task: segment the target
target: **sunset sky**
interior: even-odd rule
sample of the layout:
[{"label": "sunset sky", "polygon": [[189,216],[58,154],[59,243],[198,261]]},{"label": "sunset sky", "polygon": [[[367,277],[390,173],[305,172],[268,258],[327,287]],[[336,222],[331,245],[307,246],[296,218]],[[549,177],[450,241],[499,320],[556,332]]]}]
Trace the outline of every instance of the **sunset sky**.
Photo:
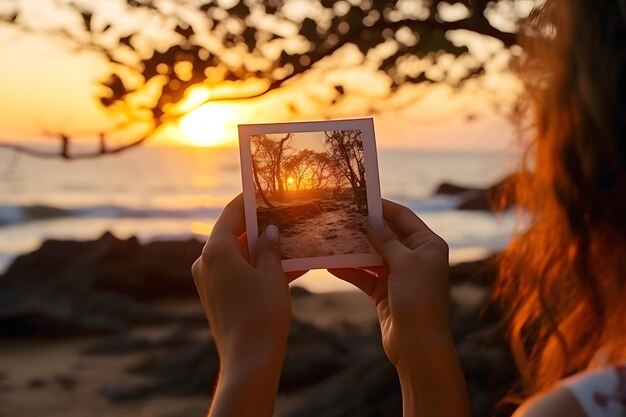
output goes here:
[{"label": "sunset sky", "polygon": [[[97,101],[94,94],[98,87],[96,82],[106,76],[106,68],[97,56],[87,53],[73,54],[60,42],[20,32],[2,25],[0,29],[0,90],[2,94],[0,101],[0,141],[25,143],[32,140],[51,140],[48,133],[63,132],[79,138],[104,129],[113,123]],[[436,88],[424,98],[411,105],[385,113],[374,114],[379,148],[410,148],[493,150],[506,149],[512,141],[513,131],[503,115],[498,115],[478,93],[452,93],[448,87]],[[236,123],[265,122],[295,120],[280,108],[280,94],[268,98],[245,102],[227,103],[210,103],[192,113],[151,141],[154,145],[236,146]],[[509,80],[496,80],[503,96],[507,97],[507,90],[514,88]],[[298,115],[303,121],[322,117],[314,112]],[[356,113],[337,114],[337,118],[369,115]],[[480,115],[469,123],[467,115]]]}]

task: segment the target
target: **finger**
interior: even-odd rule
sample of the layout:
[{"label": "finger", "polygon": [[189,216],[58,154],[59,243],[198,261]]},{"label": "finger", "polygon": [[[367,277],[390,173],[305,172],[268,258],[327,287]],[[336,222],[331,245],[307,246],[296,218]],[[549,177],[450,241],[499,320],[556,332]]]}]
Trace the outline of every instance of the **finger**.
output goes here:
[{"label": "finger", "polygon": [[282,271],[281,262],[280,236],[278,228],[274,225],[268,225],[259,238],[256,245],[255,254],[256,264],[257,268],[266,271]]},{"label": "finger", "polygon": [[221,244],[230,245],[234,248],[239,249],[239,245],[237,240],[239,236],[243,234],[245,230],[245,219],[243,202],[243,198],[242,194],[240,194],[232,200],[224,209],[217,220],[209,237],[209,241],[218,242]]},{"label": "finger", "polygon": [[398,237],[384,221],[380,224],[372,224],[368,223],[366,228],[369,240],[374,248],[383,258],[390,267],[400,266],[411,250],[401,242]]},{"label": "finger", "polygon": [[406,207],[397,203],[384,199],[383,200],[383,214],[385,219],[394,230],[398,233],[398,237],[402,239],[414,233],[426,231],[435,234],[413,211]]},{"label": "finger", "polygon": [[376,284],[377,278],[374,274],[366,270],[351,268],[330,268],[328,272],[340,279],[349,283],[358,288],[366,294],[371,297]]}]

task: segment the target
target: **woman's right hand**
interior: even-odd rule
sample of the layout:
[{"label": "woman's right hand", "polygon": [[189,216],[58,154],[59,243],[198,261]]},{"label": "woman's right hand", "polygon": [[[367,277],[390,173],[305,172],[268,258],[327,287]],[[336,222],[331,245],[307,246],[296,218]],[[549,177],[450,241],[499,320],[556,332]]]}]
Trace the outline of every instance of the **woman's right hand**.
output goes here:
[{"label": "woman's right hand", "polygon": [[369,295],[376,307],[381,329],[385,353],[397,369],[402,389],[403,416],[469,416],[469,406],[463,377],[452,339],[449,316],[448,249],[446,242],[428,228],[409,208],[383,199],[383,211],[386,222],[368,225],[368,236],[373,246],[382,256],[386,265],[382,267],[361,269],[355,268],[329,269],[332,274],[353,284]]},{"label": "woman's right hand", "polygon": [[367,229],[369,238],[373,246],[382,256],[386,265],[379,268],[358,269],[354,268],[334,269],[328,270],[334,275],[353,284],[369,295],[376,307],[381,327],[385,351],[392,364],[397,365],[416,343],[450,339],[448,275],[448,248],[445,241],[428,228],[410,209],[387,200],[383,200],[383,211],[386,222],[379,224],[368,224]]}]

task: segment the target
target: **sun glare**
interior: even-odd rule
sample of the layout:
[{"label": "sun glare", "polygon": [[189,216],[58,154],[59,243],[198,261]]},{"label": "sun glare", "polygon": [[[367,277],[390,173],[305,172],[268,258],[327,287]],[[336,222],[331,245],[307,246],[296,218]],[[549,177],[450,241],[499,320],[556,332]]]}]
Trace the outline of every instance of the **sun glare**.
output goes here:
[{"label": "sun glare", "polygon": [[180,120],[180,126],[184,137],[180,139],[187,144],[194,146],[209,147],[214,147],[231,145],[235,143],[237,135],[236,128],[236,119],[237,113],[235,108],[218,104],[213,104],[209,103],[191,112]]}]

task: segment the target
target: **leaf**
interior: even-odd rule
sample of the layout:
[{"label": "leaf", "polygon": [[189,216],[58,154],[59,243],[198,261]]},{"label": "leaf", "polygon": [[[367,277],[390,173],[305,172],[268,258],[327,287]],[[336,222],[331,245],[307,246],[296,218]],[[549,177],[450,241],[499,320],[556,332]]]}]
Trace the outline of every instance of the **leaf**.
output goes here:
[{"label": "leaf", "polygon": [[92,20],[92,16],[93,16],[91,12],[83,11],[82,10],[81,14],[83,21],[84,26],[87,31],[91,32],[92,30],[91,22]]},{"label": "leaf", "polygon": [[102,84],[110,89],[112,93],[111,99],[118,99],[124,96],[128,91],[119,75],[112,73],[107,81]]},{"label": "leaf", "polygon": [[415,83],[413,84],[424,83],[429,83],[433,81],[429,79],[423,71],[422,73],[415,77],[408,76],[410,77],[406,77],[406,82]]},{"label": "leaf", "polygon": [[188,26],[184,27],[179,24],[179,25],[176,26],[175,31],[178,34],[182,36],[186,39],[189,40],[194,34],[195,33],[193,27],[190,25],[186,25]]},{"label": "leaf", "polygon": [[131,43],[132,38],[135,34],[133,33],[127,36],[119,38],[119,43],[120,45],[124,45],[134,50],[134,48]]},{"label": "leaf", "polygon": [[395,67],[397,59],[400,57],[400,52],[393,54],[383,60],[380,65],[380,69],[384,71],[387,71],[394,67]]},{"label": "leaf", "polygon": [[99,98],[100,103],[105,107],[107,107],[111,106],[114,102],[111,98],[106,96],[103,96]]},{"label": "leaf", "polygon": [[248,25],[242,34],[244,41],[244,42],[247,46],[249,51],[251,51],[255,49],[257,44],[256,34],[257,32],[256,28],[249,26]]},{"label": "leaf", "polygon": [[240,0],[239,2],[229,9],[227,9],[230,14],[237,17],[242,18],[242,19],[250,15],[250,10],[243,0]]},{"label": "leaf", "polygon": [[339,85],[335,85],[334,88],[340,96],[345,94],[345,90],[343,86]]},{"label": "leaf", "polygon": [[458,56],[466,53],[470,50],[465,46],[457,46],[448,39],[446,37],[444,32],[428,32],[422,31],[420,34],[420,40],[416,45],[407,49],[419,56],[423,56],[429,53],[433,52],[435,53],[443,51]]},{"label": "leaf", "polygon": [[300,34],[309,40],[313,42],[320,38],[317,30],[318,26],[317,22],[314,20],[309,18],[305,18],[302,23],[301,26]]}]

